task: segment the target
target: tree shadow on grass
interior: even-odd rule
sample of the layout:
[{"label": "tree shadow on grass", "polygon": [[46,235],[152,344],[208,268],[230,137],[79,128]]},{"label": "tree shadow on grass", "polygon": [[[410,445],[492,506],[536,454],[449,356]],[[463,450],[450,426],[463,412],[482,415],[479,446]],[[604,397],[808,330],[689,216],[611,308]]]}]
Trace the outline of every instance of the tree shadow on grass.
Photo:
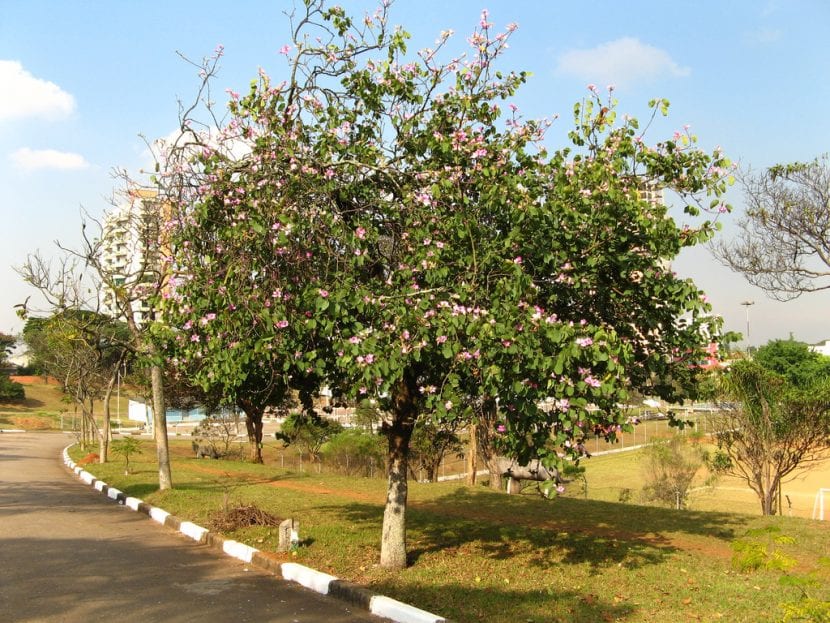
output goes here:
[{"label": "tree shadow on grass", "polygon": [[[525,563],[544,570],[563,563],[589,565],[594,571],[612,565],[620,565],[630,569],[661,563],[678,549],[677,539],[684,538],[703,543],[719,543],[727,552],[729,541],[746,529],[747,518],[727,513],[683,511],[625,504],[563,498],[548,500],[526,496],[507,496],[489,491],[462,488],[434,499],[411,502],[407,511],[410,563],[416,563],[421,556],[473,547],[485,557],[497,560],[509,560],[519,557]],[[382,525],[382,506],[354,503],[320,508],[341,515],[358,524]]]},{"label": "tree shadow on grass", "polygon": [[419,585],[402,588],[394,583],[379,582],[372,585],[372,589],[405,602],[415,604],[420,608],[455,621],[466,622],[483,621],[543,623],[592,623],[624,620],[636,614],[637,606],[626,602],[615,603],[611,591],[608,598],[593,594],[541,586],[533,590],[518,590],[489,586],[467,586],[456,583],[444,583],[439,586]]}]

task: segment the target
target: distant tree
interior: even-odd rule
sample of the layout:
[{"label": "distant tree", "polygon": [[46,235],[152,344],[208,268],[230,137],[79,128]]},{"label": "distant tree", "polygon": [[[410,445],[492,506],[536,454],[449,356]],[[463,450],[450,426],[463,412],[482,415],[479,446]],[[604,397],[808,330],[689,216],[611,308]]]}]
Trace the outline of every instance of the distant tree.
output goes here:
[{"label": "distant tree", "polygon": [[438,470],[445,455],[454,453],[459,454],[462,450],[462,445],[456,432],[461,422],[456,421],[444,422],[426,416],[417,420],[410,442],[410,472],[416,477],[422,472],[428,482],[438,482]]},{"label": "distant tree", "polygon": [[699,448],[680,437],[674,437],[670,440],[653,443],[646,448],[644,453],[645,461],[644,468],[645,484],[643,488],[643,494],[646,499],[675,508],[679,510],[686,507],[690,489],[695,476],[704,463],[703,456]]},{"label": "distant tree", "polygon": [[782,481],[797,469],[823,459],[830,444],[830,382],[826,381],[806,389],[795,387],[784,377],[766,368],[756,361],[742,360],[732,364],[722,377],[722,415],[719,419],[716,437],[718,449],[712,458],[712,466],[719,470],[742,478],[758,497],[764,515],[775,514]]},{"label": "distant tree", "polygon": [[[11,380],[5,373],[0,372],[0,402],[15,402],[25,399],[25,390],[21,384]],[[0,332],[0,369],[6,366],[8,355],[13,351],[18,339],[13,336]]]},{"label": "distant tree", "polygon": [[747,174],[741,179],[747,206],[743,219],[738,223],[739,236],[731,241],[723,240],[714,245],[715,254],[724,264],[741,273],[753,284],[758,286],[778,300],[790,300],[803,294],[830,288],[830,156],[824,155],[811,162],[776,165],[758,174]]},{"label": "distant tree", "polygon": [[302,413],[294,413],[285,420],[281,426],[281,430],[274,434],[277,441],[282,441],[285,447],[295,446],[301,455],[307,454],[312,461],[319,460],[321,447],[330,439],[342,431],[343,427],[337,422],[320,417],[313,413],[306,412]]},{"label": "distant tree", "polygon": [[796,341],[792,339],[780,340],[771,341],[757,349],[753,356],[754,360],[760,365],[769,370],[785,377],[789,383],[796,387],[805,388],[830,378],[830,358],[811,350],[806,343]]},{"label": "distant tree", "polygon": [[[82,412],[82,432],[93,431],[98,440],[100,462],[106,462],[110,433],[110,399],[119,372],[131,356],[128,329],[125,325],[107,316],[91,311],[69,309],[46,318],[29,318],[23,330],[23,338],[30,352],[48,374],[56,378],[62,383],[64,391]],[[101,427],[96,423],[94,405],[97,400],[103,401],[104,412]],[[86,436],[82,433],[82,441],[86,442]]]},{"label": "distant tree", "polygon": [[17,343],[17,337],[0,332],[0,366],[6,365],[8,356],[10,355]]}]

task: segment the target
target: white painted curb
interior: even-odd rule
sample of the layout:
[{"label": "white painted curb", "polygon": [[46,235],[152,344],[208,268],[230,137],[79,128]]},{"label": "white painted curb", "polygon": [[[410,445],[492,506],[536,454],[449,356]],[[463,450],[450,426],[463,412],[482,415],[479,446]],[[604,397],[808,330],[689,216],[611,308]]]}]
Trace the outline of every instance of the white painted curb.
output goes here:
[{"label": "white painted curb", "polygon": [[187,521],[181,522],[179,530],[181,533],[196,541],[201,542],[205,539],[208,533],[208,530],[194,523]]},{"label": "white painted curb", "polygon": [[100,480],[96,480],[92,487],[99,492],[103,492],[104,487],[106,487],[106,483],[105,482]]},{"label": "white painted curb", "polygon": [[79,473],[79,476],[82,481],[87,484],[92,484],[95,479],[93,475],[88,472],[84,470]]},{"label": "white painted curb", "polygon": [[329,591],[329,585],[332,581],[336,581],[338,578],[315,570],[297,563],[283,563],[281,566],[281,572],[284,579],[294,581],[319,593],[326,595]]},{"label": "white painted curb", "polygon": [[114,500],[117,500],[119,494],[123,494],[123,492],[113,487],[109,487],[107,491],[107,497],[108,497]]},{"label": "white painted curb", "polygon": [[139,499],[134,497],[127,497],[125,501],[125,505],[131,509],[135,511],[139,511],[139,506],[143,501]]},{"label": "white painted curb", "polygon": [[152,507],[149,512],[149,515],[152,519],[161,524],[164,525],[166,520],[171,514],[166,511],[157,507]]},{"label": "white painted curb", "polygon": [[428,612],[384,596],[376,595],[371,598],[370,603],[370,613],[391,619],[399,623],[444,623],[445,619]]},{"label": "white painted curb", "polygon": [[232,540],[225,540],[223,543],[223,551],[227,554],[244,562],[251,563],[253,556],[258,550],[243,543]]}]

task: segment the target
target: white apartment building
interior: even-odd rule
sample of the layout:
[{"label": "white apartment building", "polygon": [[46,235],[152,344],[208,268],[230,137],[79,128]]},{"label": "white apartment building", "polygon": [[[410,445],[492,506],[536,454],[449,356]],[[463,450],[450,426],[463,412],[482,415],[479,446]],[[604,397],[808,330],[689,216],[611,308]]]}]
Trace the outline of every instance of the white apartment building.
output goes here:
[{"label": "white apartment building", "polygon": [[100,260],[105,279],[99,294],[102,313],[124,320],[128,301],[131,313],[139,324],[145,320],[151,310],[146,298],[155,283],[158,263],[157,255],[159,246],[158,236],[160,217],[156,191],[149,189],[140,189],[130,193],[124,203],[115,207],[104,215],[100,248]]}]

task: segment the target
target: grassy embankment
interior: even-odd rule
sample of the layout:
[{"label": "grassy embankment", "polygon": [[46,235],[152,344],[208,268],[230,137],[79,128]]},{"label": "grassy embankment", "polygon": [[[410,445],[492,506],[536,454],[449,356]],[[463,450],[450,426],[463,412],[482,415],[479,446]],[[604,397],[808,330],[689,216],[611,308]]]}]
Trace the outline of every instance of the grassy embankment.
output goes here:
[{"label": "grassy embankment", "polygon": [[[508,497],[480,486],[469,488],[457,483],[411,484],[408,517],[411,566],[403,572],[388,572],[376,566],[386,482],[281,469],[277,446],[266,446],[265,466],[227,461],[194,460],[185,442],[173,441],[175,490],[160,493],[156,489],[156,473],[149,441],[142,455],[130,459],[136,473],[124,477],[121,462],[90,466],[92,471],[116,487],[178,515],[206,524],[228,496],[232,504],[254,504],[280,518],[298,518],[303,545],[291,559],[373,588],[381,592],[459,621],[515,622],[678,621],[775,621],[780,617],[779,602],[798,599],[798,589],[779,586],[780,572],[762,571],[745,574],[733,569],[731,544],[753,530],[778,530],[795,538],[795,543],[773,545],[774,533],[753,537],[759,544],[780,551],[799,562],[793,574],[816,574],[823,587],[812,591],[822,599],[830,599],[830,571],[819,562],[830,555],[829,525],[791,517],[764,518],[741,513],[693,510],[683,511],[568,496],[549,501],[531,494]],[[636,490],[643,484],[636,451],[592,458],[587,465],[588,495],[623,483]],[[277,529],[256,527],[239,530],[228,535],[266,551],[276,550]],[[722,511],[735,509],[721,500]]]},{"label": "grassy embankment", "polygon": [[[75,413],[73,403],[65,397],[58,383],[53,379],[47,382],[43,377],[21,377],[24,386],[25,400],[18,402],[0,402],[0,428],[17,428],[30,431],[37,430],[73,430],[80,421],[80,414]],[[128,401],[126,393],[121,394],[120,412],[126,420]],[[111,415],[113,419],[119,409],[114,395],[111,401]],[[100,415],[104,411],[100,401],[96,401],[94,407],[96,414]]]}]

